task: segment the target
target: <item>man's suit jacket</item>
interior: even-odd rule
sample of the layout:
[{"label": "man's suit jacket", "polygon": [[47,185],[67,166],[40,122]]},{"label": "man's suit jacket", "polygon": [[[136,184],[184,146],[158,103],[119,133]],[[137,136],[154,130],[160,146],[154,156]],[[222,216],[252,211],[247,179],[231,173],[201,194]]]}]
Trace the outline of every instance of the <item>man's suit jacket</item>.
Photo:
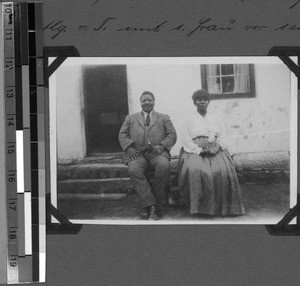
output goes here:
[{"label": "man's suit jacket", "polygon": [[[162,154],[170,159],[171,157],[169,152],[176,142],[177,138],[176,132],[174,127],[168,115],[160,113],[153,111],[150,123],[148,129],[148,136],[151,146],[153,147],[159,144],[163,145],[166,150]],[[144,116],[143,112],[138,112],[127,116],[120,130],[119,135],[119,141],[121,146],[124,152],[131,144],[139,153],[144,146],[145,126]],[[125,153],[124,157],[124,161],[126,164],[129,160],[128,156]]]}]

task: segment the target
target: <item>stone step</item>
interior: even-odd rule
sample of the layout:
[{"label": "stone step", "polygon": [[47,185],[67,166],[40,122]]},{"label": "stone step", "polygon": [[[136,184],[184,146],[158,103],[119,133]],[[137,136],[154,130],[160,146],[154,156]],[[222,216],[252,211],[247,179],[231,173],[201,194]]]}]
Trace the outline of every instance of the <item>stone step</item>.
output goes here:
[{"label": "stone step", "polygon": [[70,199],[75,200],[73,199],[82,200],[120,200],[125,199],[127,198],[127,194],[72,194],[68,193],[66,194],[62,193],[64,194],[58,194],[58,198],[61,199],[69,200]]},{"label": "stone step", "polygon": [[63,194],[126,194],[131,187],[131,183],[129,178],[111,178],[107,179],[73,179],[58,181],[57,187],[58,195]]},{"label": "stone step", "polygon": [[[262,183],[283,182],[285,183],[289,181],[289,154],[286,150],[281,152],[266,152],[256,153],[234,154],[233,158],[235,162],[236,168],[240,183]],[[57,180],[60,181],[72,179],[99,179],[122,178],[128,178],[128,167],[122,163],[119,162],[121,154],[118,155],[114,154],[110,157],[106,155],[105,157],[98,156],[85,158],[77,162],[71,162],[63,164],[58,164]],[[170,185],[177,185],[178,176],[177,171],[178,159],[172,158],[171,162]],[[105,163],[101,162],[101,160],[105,160]],[[107,163],[111,158],[111,162]]]},{"label": "stone step", "polygon": [[288,170],[253,170],[249,171],[243,170],[237,170],[237,174],[238,178],[240,184],[252,184],[263,185],[267,184],[286,183],[284,184],[289,183],[290,179],[290,171]]},{"label": "stone step", "polygon": [[126,165],[117,163],[113,164],[91,163],[89,164],[80,164],[65,166],[67,165],[59,165],[57,172],[57,180],[59,181],[71,179],[97,179],[120,178],[129,178],[128,172],[128,168]]},{"label": "stone step", "polygon": [[63,165],[82,164],[91,164],[95,163],[104,164],[122,164],[123,162],[123,153],[105,153],[101,154],[94,154],[81,159],[60,159],[58,160],[58,164]]}]

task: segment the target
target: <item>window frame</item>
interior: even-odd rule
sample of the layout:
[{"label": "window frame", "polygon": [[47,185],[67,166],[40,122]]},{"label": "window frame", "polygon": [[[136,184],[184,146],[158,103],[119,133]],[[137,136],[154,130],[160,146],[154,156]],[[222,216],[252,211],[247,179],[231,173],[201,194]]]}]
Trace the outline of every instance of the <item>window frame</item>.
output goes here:
[{"label": "window frame", "polygon": [[[252,98],[256,97],[255,86],[255,85],[254,64],[248,64],[249,66],[249,71],[250,87],[250,91],[246,93],[219,93],[221,94],[210,93],[211,97],[211,99],[224,99],[237,98],[235,99],[242,98]],[[206,66],[209,64],[202,64],[204,65],[200,65],[201,75],[201,79],[202,89],[207,90],[208,90],[207,77]],[[219,65],[223,65],[220,62]]]}]

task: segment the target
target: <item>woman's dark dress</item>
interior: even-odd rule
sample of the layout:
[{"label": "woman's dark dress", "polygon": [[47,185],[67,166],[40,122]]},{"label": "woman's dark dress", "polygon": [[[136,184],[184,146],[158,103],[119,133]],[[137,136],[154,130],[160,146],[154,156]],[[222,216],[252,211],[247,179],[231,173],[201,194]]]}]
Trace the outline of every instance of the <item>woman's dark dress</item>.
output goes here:
[{"label": "woman's dark dress", "polygon": [[[214,215],[240,215],[245,213],[241,199],[240,188],[236,172],[233,161],[228,151],[220,141],[221,125],[215,120],[210,117],[205,119],[199,114],[192,114],[188,119],[187,128],[183,142],[184,146],[181,150],[178,163],[179,177],[178,182],[181,196],[186,202],[190,204],[190,211],[192,214],[196,213]],[[201,148],[214,146],[217,143],[223,146],[215,156],[200,156],[198,152],[197,146]],[[185,149],[190,151],[188,153]],[[194,137],[196,134],[198,137]]]}]

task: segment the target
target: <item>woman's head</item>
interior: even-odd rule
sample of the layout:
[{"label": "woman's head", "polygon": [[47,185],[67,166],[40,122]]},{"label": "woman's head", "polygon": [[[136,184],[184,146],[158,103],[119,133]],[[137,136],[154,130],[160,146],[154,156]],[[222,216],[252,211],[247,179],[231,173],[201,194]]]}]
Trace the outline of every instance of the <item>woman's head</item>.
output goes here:
[{"label": "woman's head", "polygon": [[207,108],[210,102],[210,94],[205,90],[201,89],[196,91],[195,91],[192,96],[192,97],[194,104],[197,108],[198,112],[202,113],[206,113]]}]

